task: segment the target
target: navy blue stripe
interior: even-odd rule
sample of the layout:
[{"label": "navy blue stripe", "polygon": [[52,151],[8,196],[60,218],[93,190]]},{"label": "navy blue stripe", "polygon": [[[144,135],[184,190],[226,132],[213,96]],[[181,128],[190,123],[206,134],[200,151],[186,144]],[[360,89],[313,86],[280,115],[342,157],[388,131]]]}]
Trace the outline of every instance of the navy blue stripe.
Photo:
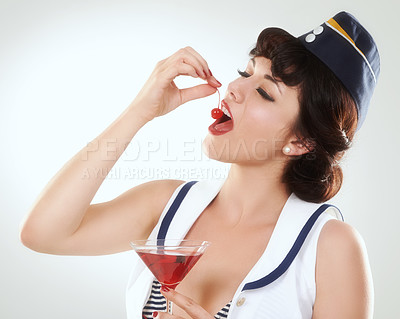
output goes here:
[{"label": "navy blue stripe", "polygon": [[[155,300],[159,300],[161,301],[165,300],[165,297],[159,293],[160,292],[154,293],[152,290],[151,294],[152,294],[151,298],[151,302],[158,302]],[[158,294],[159,294],[159,296],[155,295]]]},{"label": "navy blue stripe", "polygon": [[153,306],[162,305],[166,304],[165,297],[163,297],[163,299],[159,301],[155,301],[152,299],[157,299],[153,297],[149,299],[149,304],[151,304]]},{"label": "navy blue stripe", "polygon": [[[154,304],[150,302],[148,306],[147,305],[142,309],[144,309],[143,312],[150,312],[154,310],[154,309],[157,310],[162,310],[166,309],[166,303],[165,301],[163,306],[159,305],[154,305]],[[148,310],[150,311],[145,311]]]},{"label": "navy blue stripe", "polygon": [[295,242],[290,250],[287,255],[278,267],[266,276],[258,280],[248,283],[243,287],[242,291],[247,290],[255,289],[263,287],[271,283],[280,277],[289,267],[297,255],[307,236],[318,217],[329,207],[334,205],[327,204],[323,204],[316,210],[303,227],[298,236]]},{"label": "navy blue stripe", "polygon": [[331,205],[329,206],[334,207],[339,211],[342,221],[344,221],[344,217],[339,208],[333,205]]},{"label": "navy blue stripe", "polygon": [[179,192],[174,201],[170,207],[163,220],[161,224],[159,232],[157,238],[162,240],[166,238],[166,235],[171,222],[176,212],[181,204],[181,203],[189,190],[197,181],[191,181],[187,183],[186,183]]}]

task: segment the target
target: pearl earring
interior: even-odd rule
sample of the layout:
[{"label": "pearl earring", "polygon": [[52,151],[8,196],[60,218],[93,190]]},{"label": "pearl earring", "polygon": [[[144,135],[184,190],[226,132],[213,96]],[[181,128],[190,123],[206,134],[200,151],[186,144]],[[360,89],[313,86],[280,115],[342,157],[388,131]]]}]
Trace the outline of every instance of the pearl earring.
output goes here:
[{"label": "pearl earring", "polygon": [[284,146],[283,151],[285,154],[289,154],[291,150],[290,147],[285,147]]}]

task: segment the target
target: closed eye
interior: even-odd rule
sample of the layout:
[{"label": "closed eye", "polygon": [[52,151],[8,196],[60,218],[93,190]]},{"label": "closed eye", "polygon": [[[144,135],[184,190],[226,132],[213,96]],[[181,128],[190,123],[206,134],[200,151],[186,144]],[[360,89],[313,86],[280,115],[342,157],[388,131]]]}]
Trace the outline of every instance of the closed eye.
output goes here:
[{"label": "closed eye", "polygon": [[[261,88],[257,88],[256,90],[263,98],[272,102],[276,101],[268,94],[262,89]],[[239,75],[246,78],[251,76],[250,74],[244,71],[240,71],[238,68],[237,72],[238,70]]]},{"label": "closed eye", "polygon": [[241,72],[238,68],[237,72],[238,72],[240,76],[244,77],[248,77],[251,75],[247,73],[248,72],[242,71]]}]

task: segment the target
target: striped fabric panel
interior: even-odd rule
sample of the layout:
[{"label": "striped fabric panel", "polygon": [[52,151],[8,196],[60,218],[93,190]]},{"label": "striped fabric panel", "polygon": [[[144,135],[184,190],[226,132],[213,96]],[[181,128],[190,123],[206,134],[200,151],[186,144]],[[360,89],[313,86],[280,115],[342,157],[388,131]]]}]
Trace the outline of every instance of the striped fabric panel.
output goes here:
[{"label": "striped fabric panel", "polygon": [[166,300],[164,296],[160,293],[161,284],[156,280],[154,280],[152,286],[152,288],[150,296],[144,308],[143,309],[143,316],[148,319],[153,319],[153,315],[152,315],[154,311],[165,312],[166,310]]},{"label": "striped fabric panel", "polygon": [[230,302],[220,310],[214,317],[216,319],[222,319],[227,318],[230,306],[231,306],[231,302]]},{"label": "striped fabric panel", "polygon": [[[151,294],[144,308],[142,313],[143,319],[153,319],[152,315],[154,311],[166,311],[166,301],[165,297],[160,293],[161,285],[157,280],[154,280],[152,286]],[[222,319],[227,318],[229,309],[232,302],[230,302],[220,310],[214,317],[216,319]]]}]

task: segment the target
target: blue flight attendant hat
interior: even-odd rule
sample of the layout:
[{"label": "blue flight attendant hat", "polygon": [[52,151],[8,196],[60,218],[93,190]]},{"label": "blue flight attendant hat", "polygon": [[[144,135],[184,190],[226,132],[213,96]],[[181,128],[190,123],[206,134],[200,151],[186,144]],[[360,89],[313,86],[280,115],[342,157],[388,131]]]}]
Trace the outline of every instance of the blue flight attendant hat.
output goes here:
[{"label": "blue flight attendant hat", "polygon": [[303,45],[333,71],[333,72],[345,86],[355,101],[358,112],[358,121],[357,130],[360,128],[365,119],[368,108],[380,71],[380,59],[377,47],[373,38],[354,16],[346,12],[342,11],[313,30],[299,37]]}]

